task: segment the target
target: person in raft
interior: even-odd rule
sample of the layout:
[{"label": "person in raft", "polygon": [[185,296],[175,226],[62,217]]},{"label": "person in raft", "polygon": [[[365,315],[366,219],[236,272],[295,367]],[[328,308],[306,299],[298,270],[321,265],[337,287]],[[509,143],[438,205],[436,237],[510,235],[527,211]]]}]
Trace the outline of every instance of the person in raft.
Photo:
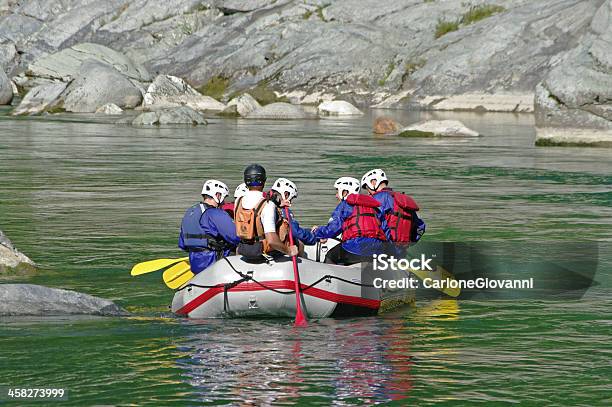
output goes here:
[{"label": "person in raft", "polygon": [[382,169],[374,169],[365,173],[361,180],[361,185],[363,189],[380,203],[380,208],[385,217],[390,232],[391,240],[401,251],[405,251],[409,245],[418,242],[425,232],[426,226],[425,222],[418,217],[419,206],[413,198],[401,192],[396,192],[388,187],[389,183],[388,179],[385,173]]},{"label": "person in raft", "polygon": [[[298,197],[298,191],[295,183],[285,178],[278,178],[273,184],[269,194],[269,199],[275,203],[279,208],[283,200],[292,204],[293,200]],[[291,228],[293,232],[294,241],[300,242],[298,247],[300,255],[303,255],[304,245],[312,245],[316,244],[317,240],[311,230],[302,228],[296,220],[291,210],[289,209],[292,222],[291,224]],[[281,215],[284,220],[286,219],[284,210],[282,210]]]},{"label": "person in raft", "polygon": [[326,255],[325,262],[343,265],[349,265],[365,261],[372,261],[372,254],[379,254],[388,251],[387,243],[390,237],[390,233],[384,215],[380,209],[380,203],[371,196],[359,194],[360,188],[359,180],[351,177],[341,177],[335,182],[334,187],[337,191],[336,196],[339,202],[326,226],[314,226],[312,230],[316,238],[320,240],[335,237],[342,232],[342,243],[331,249]]},{"label": "person in raft", "polygon": [[227,212],[229,216],[233,219],[234,217],[235,203],[237,199],[243,196],[248,192],[248,188],[247,188],[245,183],[240,183],[236,188],[234,192],[234,202],[224,202],[224,203],[221,207],[223,210]]},{"label": "person in raft", "polygon": [[182,220],[178,244],[179,248],[189,253],[189,260],[192,273],[197,274],[209,267],[221,258],[229,255],[239,242],[233,221],[225,211],[220,208],[229,192],[228,188],[223,182],[211,179],[205,182],[202,189],[203,201],[190,207],[186,212]]},{"label": "person in raft", "polygon": [[[261,165],[251,164],[244,169],[244,181],[249,191],[235,202],[235,223],[236,233],[240,240],[237,249],[237,254],[242,255],[247,261],[260,261],[264,259],[264,254],[273,256],[283,254],[295,257],[298,253],[298,246],[288,244],[289,237],[288,224],[283,219],[280,213],[280,207],[272,201],[265,198],[263,192],[266,180],[266,171]],[[279,205],[288,205],[291,204],[283,199]]]}]

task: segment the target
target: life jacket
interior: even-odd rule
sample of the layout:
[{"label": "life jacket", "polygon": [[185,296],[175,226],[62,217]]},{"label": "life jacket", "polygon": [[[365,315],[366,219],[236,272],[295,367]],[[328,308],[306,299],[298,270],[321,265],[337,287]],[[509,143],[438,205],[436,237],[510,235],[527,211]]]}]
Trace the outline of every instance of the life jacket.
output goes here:
[{"label": "life jacket", "polygon": [[220,207],[233,219],[234,217],[234,202],[226,202]]},{"label": "life jacket", "polygon": [[230,246],[223,239],[207,234],[201,224],[201,219],[205,212],[210,207],[202,202],[194,205],[187,210],[182,220],[181,229],[183,236],[184,247],[189,251],[212,251],[221,252]]},{"label": "life jacket", "polygon": [[[265,234],[261,220],[261,215],[265,205],[269,200],[265,197],[261,199],[254,209],[245,209],[242,205],[242,197],[235,202],[235,216],[236,234],[241,240],[241,244],[252,245],[262,241],[262,253],[268,253],[272,251],[265,238]],[[286,244],[289,240],[289,229],[288,222],[282,216],[280,208],[276,208],[277,212],[276,221],[276,231],[281,241]]]},{"label": "life jacket", "polygon": [[358,194],[351,194],[346,198],[346,202],[352,206],[353,210],[350,216],[345,219],[342,226],[342,240],[345,241],[359,237],[364,237],[373,238],[385,241],[386,237],[382,229],[380,221],[378,217],[380,204],[376,199],[370,196]]},{"label": "life jacket", "polygon": [[416,213],[419,209],[418,204],[409,196],[403,193],[394,191],[390,189],[384,189],[380,192],[386,192],[390,194],[394,203],[392,211],[385,214],[386,221],[390,231],[391,237],[391,241],[401,244],[407,244],[418,241],[419,237],[416,230],[420,220]]}]

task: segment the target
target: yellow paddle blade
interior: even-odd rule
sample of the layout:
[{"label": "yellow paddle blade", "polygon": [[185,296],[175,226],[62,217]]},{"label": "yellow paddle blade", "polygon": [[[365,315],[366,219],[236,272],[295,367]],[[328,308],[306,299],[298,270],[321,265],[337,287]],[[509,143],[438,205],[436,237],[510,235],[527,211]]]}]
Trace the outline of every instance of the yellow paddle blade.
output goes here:
[{"label": "yellow paddle blade", "polygon": [[177,264],[166,270],[163,274],[163,279],[165,283],[168,287],[172,289],[176,289],[180,287],[190,280],[195,274],[191,272],[189,263],[185,261]]},{"label": "yellow paddle blade", "polygon": [[174,264],[188,259],[188,257],[182,257],[184,258],[170,259],[157,259],[139,263],[134,266],[133,267],[130,274],[133,276],[135,276],[160,270],[164,268]]},{"label": "yellow paddle blade", "polygon": [[450,287],[449,282],[452,281],[456,281],[453,275],[442,267],[437,265],[435,270],[431,271],[427,271],[411,269],[410,268],[410,272],[420,279],[423,280],[427,278],[431,280],[429,285],[433,285],[438,281],[441,287],[436,289],[451,297],[455,298],[459,296],[461,291],[460,287]]}]

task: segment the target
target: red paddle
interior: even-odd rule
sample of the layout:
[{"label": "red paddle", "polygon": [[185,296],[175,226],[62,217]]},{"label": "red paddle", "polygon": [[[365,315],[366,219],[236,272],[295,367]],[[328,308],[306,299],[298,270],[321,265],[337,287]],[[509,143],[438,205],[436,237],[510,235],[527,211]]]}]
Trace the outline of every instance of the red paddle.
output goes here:
[{"label": "red paddle", "polygon": [[[294,326],[301,327],[305,327],[308,325],[306,317],[302,310],[302,304],[300,294],[300,289],[299,272],[297,262],[297,256],[292,256],[292,258],[294,273],[295,292],[296,298],[296,314],[295,319]],[[294,244],[292,233],[291,217],[289,212],[288,207],[284,207],[285,215],[287,219],[289,227],[289,242],[292,247]]]}]

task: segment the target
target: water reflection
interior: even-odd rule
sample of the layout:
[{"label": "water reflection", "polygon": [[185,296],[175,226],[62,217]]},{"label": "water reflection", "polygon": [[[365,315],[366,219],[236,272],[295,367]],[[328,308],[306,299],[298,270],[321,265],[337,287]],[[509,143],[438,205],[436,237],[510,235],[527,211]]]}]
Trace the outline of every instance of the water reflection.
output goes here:
[{"label": "water reflection", "polygon": [[334,399],[339,406],[356,402],[369,404],[407,398],[410,392],[412,361],[410,339],[402,320],[395,318],[366,318],[355,320],[332,320],[316,321],[306,330],[293,330],[287,322],[237,321],[184,321],[195,329],[180,346],[180,351],[190,355],[177,361],[178,366],[183,369],[185,380],[195,388],[201,402],[232,401],[258,405],[309,401],[328,404]]}]

